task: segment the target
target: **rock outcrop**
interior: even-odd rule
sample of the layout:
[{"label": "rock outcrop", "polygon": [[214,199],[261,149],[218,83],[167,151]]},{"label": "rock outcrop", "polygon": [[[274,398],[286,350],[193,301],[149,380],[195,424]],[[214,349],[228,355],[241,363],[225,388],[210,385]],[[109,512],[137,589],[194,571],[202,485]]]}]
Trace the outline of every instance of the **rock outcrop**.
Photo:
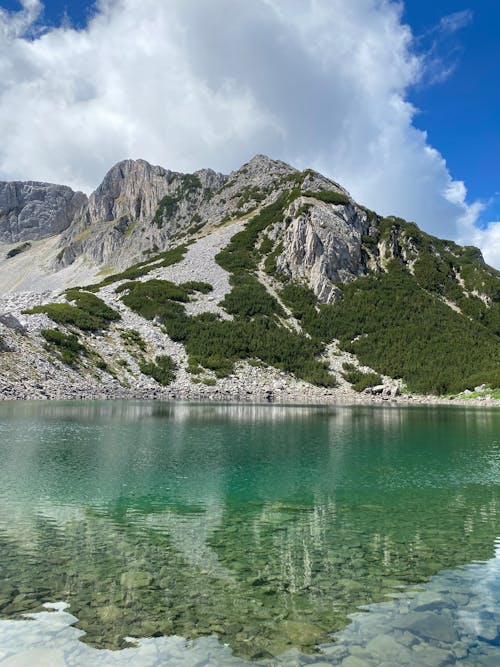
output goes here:
[{"label": "rock outcrop", "polygon": [[338,292],[335,283],[347,283],[367,273],[366,263],[362,250],[362,237],[369,232],[370,222],[367,214],[352,202],[347,205],[334,205],[316,200],[310,197],[299,197],[290,207],[287,213],[292,219],[283,236],[283,250],[276,260],[278,270],[289,278],[305,281],[314,292],[321,303],[328,303],[333,301]]},{"label": "rock outcrop", "polygon": [[145,160],[125,160],[115,165],[106,175],[100,186],[90,195],[88,204],[72,226],[63,235],[60,243],[61,249],[58,259],[58,267],[70,265],[78,256],[85,254],[93,263],[122,268],[150,253],[163,249],[173,235],[189,226],[202,203],[212,192],[223,184],[226,177],[211,170],[201,170],[189,176],[148,164]]},{"label": "rock outcrop", "polygon": [[87,201],[86,195],[80,192],[76,192],[66,186],[29,181],[27,182],[0,182],[0,243],[15,243],[24,241],[41,239],[58,234],[67,229],[86,205]]}]

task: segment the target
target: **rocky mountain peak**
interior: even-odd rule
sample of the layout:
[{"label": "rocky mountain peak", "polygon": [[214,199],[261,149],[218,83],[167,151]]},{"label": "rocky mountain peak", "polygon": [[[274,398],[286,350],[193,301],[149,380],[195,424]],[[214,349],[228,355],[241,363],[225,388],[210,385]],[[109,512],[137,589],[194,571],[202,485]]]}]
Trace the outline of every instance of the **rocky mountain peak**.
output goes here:
[{"label": "rocky mountain peak", "polygon": [[153,216],[158,201],[165,193],[168,186],[174,179],[176,174],[158,166],[154,166],[143,160],[134,160],[128,159],[118,163],[110,169],[99,186],[90,196],[87,219],[87,223],[98,222],[107,222],[127,216],[134,220],[142,220]]},{"label": "rocky mountain peak", "polygon": [[233,173],[243,172],[249,175],[265,174],[282,175],[296,173],[298,170],[283,161],[274,159],[262,154],[256,154],[250,161],[243,165],[240,169]]}]

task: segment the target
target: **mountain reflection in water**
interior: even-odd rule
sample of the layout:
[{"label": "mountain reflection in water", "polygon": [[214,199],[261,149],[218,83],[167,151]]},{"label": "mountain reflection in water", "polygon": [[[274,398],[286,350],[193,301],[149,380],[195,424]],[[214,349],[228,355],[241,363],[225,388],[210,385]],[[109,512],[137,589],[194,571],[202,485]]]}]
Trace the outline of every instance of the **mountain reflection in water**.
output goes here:
[{"label": "mountain reflection in water", "polygon": [[[82,640],[97,648],[124,648],[127,637],[178,636],[192,638],[214,634],[238,656],[262,660],[295,649],[308,653],[350,622],[348,618],[360,605],[373,605],[411,585],[426,582],[438,572],[477,561],[491,561],[499,532],[499,416],[495,411],[434,408],[192,405],[119,403],[37,403],[0,406],[0,546],[2,554],[0,617],[4,619],[42,610],[42,603],[64,599],[86,634]],[[472,611],[465,605],[463,618]]]}]

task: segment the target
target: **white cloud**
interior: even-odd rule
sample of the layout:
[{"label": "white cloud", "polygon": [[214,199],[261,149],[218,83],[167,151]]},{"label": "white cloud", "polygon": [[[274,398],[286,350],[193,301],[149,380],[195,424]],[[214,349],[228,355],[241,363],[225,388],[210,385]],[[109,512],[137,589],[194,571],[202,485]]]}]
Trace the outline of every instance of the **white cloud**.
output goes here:
[{"label": "white cloud", "polygon": [[415,44],[421,56],[424,67],[424,75],[422,83],[427,86],[443,82],[451,76],[456,69],[463,55],[463,46],[456,33],[469,25],[473,20],[473,12],[467,9],[443,16],[438,23],[422,34],[415,38]]},{"label": "white cloud", "polygon": [[[387,0],[226,0],[101,0],[86,29],[77,31],[65,26],[40,32],[36,23],[42,5],[36,0],[24,0],[24,11],[15,15],[0,12],[0,179],[36,179],[61,182],[90,191],[113,163],[126,157],[141,157],[172,169],[189,171],[206,166],[229,172],[259,151],[290,161],[300,167],[313,166],[343,183],[359,201],[385,214],[393,213],[415,220],[426,230],[448,238],[476,237],[473,225],[480,206],[467,204],[465,185],[452,179],[442,157],[428,144],[427,136],[411,124],[415,110],[407,101],[408,89],[422,78],[426,58],[415,56],[411,32],[401,21],[401,4]],[[469,19],[459,15],[442,27],[452,32]]]},{"label": "white cloud", "polygon": [[474,245],[481,248],[485,261],[492,266],[500,269],[500,221],[490,223],[486,229],[479,229],[471,227],[467,230],[467,234],[463,241],[471,245]]},{"label": "white cloud", "polygon": [[467,10],[459,11],[442,17],[439,23],[440,29],[445,32],[453,33],[465,27],[471,23],[473,19],[473,12],[468,9]]}]

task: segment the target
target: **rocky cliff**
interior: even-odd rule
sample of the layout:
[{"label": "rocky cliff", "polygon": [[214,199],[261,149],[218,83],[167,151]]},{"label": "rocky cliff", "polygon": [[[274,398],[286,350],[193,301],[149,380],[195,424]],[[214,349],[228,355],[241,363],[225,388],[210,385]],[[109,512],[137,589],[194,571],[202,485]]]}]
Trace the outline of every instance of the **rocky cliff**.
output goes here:
[{"label": "rocky cliff", "polygon": [[211,170],[204,170],[188,175],[173,172],[158,166],[153,166],[143,160],[126,160],[114,166],[108,173],[99,187],[90,196],[88,203],[74,223],[62,236],[56,268],[69,265],[79,256],[84,255],[96,264],[122,268],[148,253],[154,252],[164,247],[175,234],[188,227],[204,200],[223,184],[226,177]]},{"label": "rocky cliff", "polygon": [[87,196],[80,192],[75,192],[66,186],[35,182],[0,182],[0,243],[15,243],[23,241],[42,239],[60,233],[69,227],[84,208],[87,202]]}]

